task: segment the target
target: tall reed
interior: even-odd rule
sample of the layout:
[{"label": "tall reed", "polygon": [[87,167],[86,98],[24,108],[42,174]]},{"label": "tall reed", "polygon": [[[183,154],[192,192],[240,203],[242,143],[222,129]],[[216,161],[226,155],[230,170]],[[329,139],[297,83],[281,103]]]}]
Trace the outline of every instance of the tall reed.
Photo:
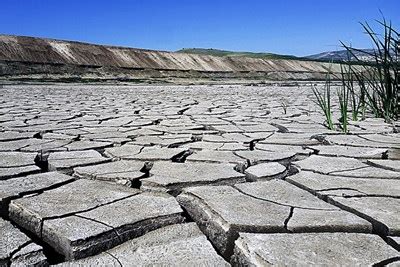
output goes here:
[{"label": "tall reed", "polygon": [[[372,27],[366,22],[361,24],[365,32],[370,38],[374,46],[373,52],[353,48],[341,42],[343,46],[351,55],[354,60],[349,66],[351,75],[350,80],[356,82],[360,89],[360,94],[364,99],[364,103],[360,104],[360,108],[364,104],[371,110],[376,117],[384,118],[388,122],[398,119],[400,107],[399,103],[400,99],[399,74],[400,66],[399,58],[400,50],[400,36],[399,32],[395,30],[390,22],[383,18],[382,21],[377,21],[383,30],[382,34],[376,33]],[[357,52],[370,57],[373,61],[367,61],[358,56]]]},{"label": "tall reed", "polygon": [[314,95],[316,99],[315,103],[316,102],[322,110],[325,116],[326,121],[327,125],[330,130],[334,130],[334,126],[332,118],[332,113],[331,108],[332,110],[331,103],[331,83],[330,70],[326,76],[326,80],[324,88],[322,93],[314,86],[312,86],[312,90]]}]

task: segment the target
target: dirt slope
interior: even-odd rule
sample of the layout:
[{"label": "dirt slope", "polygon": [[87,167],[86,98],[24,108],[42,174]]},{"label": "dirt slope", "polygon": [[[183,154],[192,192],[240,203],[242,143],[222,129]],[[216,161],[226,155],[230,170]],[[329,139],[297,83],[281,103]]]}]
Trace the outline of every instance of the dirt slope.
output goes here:
[{"label": "dirt slope", "polygon": [[[200,77],[211,78],[247,78],[258,79],[262,78],[283,80],[290,79],[322,79],[330,64],[318,62],[276,59],[266,59],[246,57],[222,57],[149,50],[121,47],[99,45],[77,42],[18,36],[0,35],[0,76],[6,77],[29,76],[43,77],[43,75],[64,76],[108,78],[148,78],[152,77],[165,78],[171,77],[196,78]],[[333,66],[334,70],[338,71],[337,66]],[[168,75],[162,72],[167,71]]]}]

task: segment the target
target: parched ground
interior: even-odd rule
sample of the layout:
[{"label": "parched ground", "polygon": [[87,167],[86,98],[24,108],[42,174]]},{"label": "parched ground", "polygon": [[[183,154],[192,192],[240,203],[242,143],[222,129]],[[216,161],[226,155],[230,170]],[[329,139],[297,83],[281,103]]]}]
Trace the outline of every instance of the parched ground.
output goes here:
[{"label": "parched ground", "polygon": [[203,266],[246,265],[255,266],[276,265],[341,265],[354,266],[400,264],[400,143],[399,124],[388,124],[377,118],[350,123],[348,136],[328,129],[323,125],[324,119],[313,99],[311,86],[289,87],[197,86],[161,86],[9,85],[0,89],[0,266],[59,264],[63,265],[142,266],[154,265]]}]

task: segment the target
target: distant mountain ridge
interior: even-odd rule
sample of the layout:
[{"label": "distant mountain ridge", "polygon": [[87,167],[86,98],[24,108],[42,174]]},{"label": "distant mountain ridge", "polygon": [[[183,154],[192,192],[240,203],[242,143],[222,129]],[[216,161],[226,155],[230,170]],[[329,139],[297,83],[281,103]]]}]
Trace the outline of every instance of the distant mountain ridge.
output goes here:
[{"label": "distant mountain ridge", "polygon": [[[349,51],[345,50],[340,50],[336,51],[328,51],[312,55],[307,56],[305,57],[312,60],[333,61],[340,61],[355,60],[355,58]],[[353,50],[353,52],[358,59],[365,61],[371,61],[373,60],[373,56],[369,55],[374,53],[374,49],[357,49],[357,51]]]},{"label": "distant mountain ridge", "polygon": [[[266,59],[284,59],[288,60],[309,61],[332,62],[339,62],[346,61],[350,58],[351,62],[357,59],[346,50],[330,51],[324,52],[303,57],[300,57],[292,55],[285,55],[272,53],[260,52],[249,52],[233,51],[217,49],[209,48],[184,48],[175,52],[180,53],[203,55],[223,57],[246,57]],[[361,51],[353,51],[357,58],[363,61],[373,61],[373,57],[370,55],[374,53],[374,49],[357,49]]]}]

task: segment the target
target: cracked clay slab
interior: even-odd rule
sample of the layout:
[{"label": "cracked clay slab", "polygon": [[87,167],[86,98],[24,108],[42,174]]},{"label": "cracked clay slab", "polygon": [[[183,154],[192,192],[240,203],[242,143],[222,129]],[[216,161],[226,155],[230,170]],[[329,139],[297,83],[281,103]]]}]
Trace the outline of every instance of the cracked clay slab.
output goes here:
[{"label": "cracked clay slab", "polygon": [[37,153],[10,152],[9,152],[0,152],[0,180],[6,179],[17,176],[21,175],[25,175],[41,171],[39,167],[35,165],[35,158]]},{"label": "cracked clay slab", "polygon": [[399,173],[391,170],[382,169],[365,164],[358,160],[353,158],[335,157],[326,157],[313,155],[303,160],[292,163],[296,166],[305,171],[311,171],[323,174],[326,174],[338,176],[344,176],[358,178],[370,178],[393,179],[400,179]]},{"label": "cracked clay slab", "polygon": [[138,180],[143,177],[145,173],[139,171],[146,165],[143,161],[121,160],[118,161],[101,164],[74,168],[74,176],[81,178],[98,180],[115,182],[123,185],[131,186],[134,181]]},{"label": "cracked clay slab", "polygon": [[374,226],[376,231],[384,235],[400,233],[400,222],[398,214],[400,214],[400,185],[397,179],[371,179],[353,178],[336,176],[324,175],[311,172],[302,172],[295,175],[288,177],[287,180],[324,199],[342,208],[358,215],[370,221]]},{"label": "cracked clay slab", "polygon": [[9,222],[4,220],[0,218],[0,266],[43,266],[47,265],[47,260],[43,252],[42,247],[36,244],[27,236],[19,230]]},{"label": "cracked clay slab", "polygon": [[276,162],[272,162],[268,163],[263,163],[252,166],[251,166],[245,170],[246,178],[248,181],[267,180],[276,179],[280,179],[286,176],[287,172],[286,167]]},{"label": "cracked clay slab", "polygon": [[234,186],[206,186],[187,188],[178,197],[178,201],[199,225],[223,256],[228,257],[232,254],[233,243],[239,232],[257,232],[268,233],[291,232],[327,232],[334,231],[372,232],[371,224],[357,216],[342,210],[321,200],[307,192],[281,180],[271,180],[260,182],[238,184]]},{"label": "cracked clay slab", "polygon": [[235,165],[231,164],[213,163],[188,162],[182,163],[164,162],[160,161],[154,163],[154,165],[150,172],[151,176],[148,178],[142,180],[143,189],[149,190],[168,191],[179,191],[183,188],[192,186],[208,184],[213,185],[219,185],[240,183],[245,181],[245,175],[234,170]]},{"label": "cracked clay slab", "polygon": [[363,159],[380,159],[386,157],[388,152],[388,149],[377,148],[361,147],[342,146],[338,145],[330,145],[326,146],[321,145],[317,146],[309,146],[308,148],[318,151],[318,155],[323,156],[347,157]]},{"label": "cracked clay slab", "polygon": [[14,178],[2,181],[0,179],[0,215],[6,216],[8,212],[8,205],[11,200],[21,197],[28,194],[36,193],[59,186],[65,183],[73,181],[73,177],[59,173],[55,172],[48,172],[46,173],[42,173],[30,175],[27,176]]},{"label": "cracked clay slab", "polygon": [[81,260],[63,263],[57,266],[146,266],[165,266],[173,264],[175,266],[230,266],[222,257],[218,255],[206,237],[200,230],[195,223],[189,223],[185,224],[177,224],[164,227],[147,233],[142,236],[124,243],[101,254]]},{"label": "cracked clay slab", "polygon": [[358,233],[312,233],[290,234],[270,234],[240,233],[240,237],[235,242],[234,256],[232,259],[232,266],[270,266],[274,265],[281,266],[374,266],[394,258],[398,258],[400,255],[395,249],[388,245],[377,235]]},{"label": "cracked clay slab", "polygon": [[181,214],[182,210],[176,201],[172,196],[162,193],[143,193],[136,189],[95,181],[82,179],[41,194],[11,201],[9,208],[9,217],[20,226],[30,231],[43,240],[68,259],[77,259],[98,253],[121,243],[129,239],[142,235],[148,231],[167,225],[183,221]]},{"label": "cracked clay slab", "polygon": [[50,153],[48,159],[49,169],[54,170],[61,170],[63,169],[89,165],[93,164],[97,164],[107,162],[111,160],[102,156],[100,153],[94,150],[87,150],[83,151],[58,152]]}]

